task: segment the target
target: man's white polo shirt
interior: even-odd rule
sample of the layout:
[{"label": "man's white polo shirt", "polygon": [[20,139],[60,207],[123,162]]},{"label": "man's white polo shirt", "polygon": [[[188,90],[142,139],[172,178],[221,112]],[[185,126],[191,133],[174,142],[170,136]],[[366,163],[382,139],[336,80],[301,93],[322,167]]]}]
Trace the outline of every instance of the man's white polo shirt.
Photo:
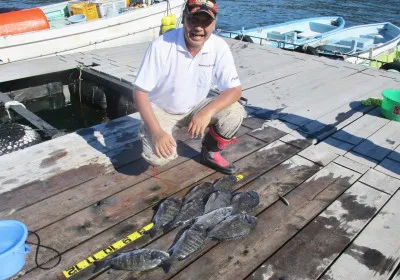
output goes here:
[{"label": "man's white polo shirt", "polygon": [[146,53],[139,70],[134,85],[143,90],[149,93],[149,98],[153,106],[161,108],[167,112],[173,114],[183,114],[187,112],[207,97],[213,80],[215,80],[219,90],[223,91],[240,85],[232,54],[227,43],[221,38],[213,34],[210,37],[205,43],[201,51],[193,58],[187,48],[184,39],[183,28],[179,28],[168,32],[151,43]]}]

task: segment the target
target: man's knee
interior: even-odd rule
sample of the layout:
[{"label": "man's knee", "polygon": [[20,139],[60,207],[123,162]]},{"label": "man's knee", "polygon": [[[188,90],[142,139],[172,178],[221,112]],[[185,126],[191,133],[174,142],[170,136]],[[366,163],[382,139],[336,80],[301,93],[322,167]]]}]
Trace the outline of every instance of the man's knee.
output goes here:
[{"label": "man's knee", "polygon": [[245,112],[244,107],[238,102],[233,103],[233,104],[226,108],[227,111],[225,117],[227,119],[233,124],[239,125],[242,123],[243,119],[245,116]]},{"label": "man's knee", "polygon": [[245,110],[243,105],[242,105],[238,102],[236,102],[232,104],[232,110],[234,114],[235,115],[242,121],[246,114]]}]

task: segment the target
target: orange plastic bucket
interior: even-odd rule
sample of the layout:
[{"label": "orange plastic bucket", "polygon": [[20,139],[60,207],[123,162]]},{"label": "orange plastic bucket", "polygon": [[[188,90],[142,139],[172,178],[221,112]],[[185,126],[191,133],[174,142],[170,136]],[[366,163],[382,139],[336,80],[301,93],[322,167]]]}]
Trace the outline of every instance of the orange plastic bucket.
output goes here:
[{"label": "orange plastic bucket", "polygon": [[48,20],[42,10],[38,8],[16,11],[0,14],[0,36],[4,36],[23,33],[28,32],[40,30],[49,29],[50,27]]}]

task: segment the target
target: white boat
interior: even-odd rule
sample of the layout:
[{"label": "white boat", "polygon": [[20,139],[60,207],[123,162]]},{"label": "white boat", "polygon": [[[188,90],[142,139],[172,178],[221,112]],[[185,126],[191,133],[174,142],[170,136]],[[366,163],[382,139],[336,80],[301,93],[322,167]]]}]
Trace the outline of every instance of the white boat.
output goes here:
[{"label": "white boat", "polygon": [[[86,51],[96,49],[150,41],[159,36],[161,31],[161,19],[169,13],[175,14],[177,18],[176,22],[179,24],[185,2],[185,0],[169,0],[135,9],[126,9],[113,12],[112,16],[95,19],[77,23],[71,23],[70,18],[68,1],[46,6],[40,7],[48,21],[49,27],[48,29],[39,30],[4,36],[0,36],[0,64],[23,60],[68,53]],[[4,24],[4,19],[0,24]]]},{"label": "white boat", "polygon": [[361,64],[377,58],[386,52],[391,52],[395,50],[400,41],[400,28],[388,22],[382,23],[363,25],[350,27],[336,32],[318,41],[315,41],[303,46],[304,51],[308,53],[343,59],[344,60],[351,63]]},{"label": "white boat", "polygon": [[225,37],[232,38],[244,41],[272,47],[287,49],[292,50],[305,44],[324,37],[344,28],[345,20],[341,17],[318,17],[314,18],[310,18],[298,20],[272,25],[249,29],[245,29],[233,31],[218,30],[218,35]]}]

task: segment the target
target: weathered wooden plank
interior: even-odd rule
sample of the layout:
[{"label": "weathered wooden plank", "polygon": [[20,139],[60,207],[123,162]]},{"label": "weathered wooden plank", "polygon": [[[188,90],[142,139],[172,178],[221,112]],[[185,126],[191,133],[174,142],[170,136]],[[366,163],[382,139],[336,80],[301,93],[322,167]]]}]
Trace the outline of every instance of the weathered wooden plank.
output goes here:
[{"label": "weathered wooden plank", "polygon": [[114,194],[151,177],[143,172],[148,166],[144,161],[138,161],[128,167],[132,172],[128,173],[125,167],[122,171],[126,172],[112,172],[95,178],[76,187],[70,188],[63,192],[50,197],[18,211],[17,208],[26,203],[18,203],[14,205],[15,208],[4,209],[0,214],[3,218],[19,220],[27,224],[32,231],[42,228],[86,207],[96,203]]},{"label": "weathered wooden plank", "polygon": [[366,173],[366,172],[371,168],[360,163],[350,159],[343,156],[341,156],[337,158],[333,161],[337,164],[362,174]]},{"label": "weathered wooden plank", "polygon": [[300,152],[299,155],[323,166],[324,166],[328,165],[331,161],[335,160],[339,155],[328,150],[325,147],[317,145],[312,145]]},{"label": "weathered wooden plank", "polygon": [[400,179],[400,163],[396,161],[386,158],[375,167],[375,169],[390,176]]},{"label": "weathered wooden plank", "polygon": [[350,151],[344,155],[347,158],[353,160],[362,164],[370,167],[373,168],[378,164],[378,161],[374,159],[368,157],[364,155],[357,153],[352,150]]},{"label": "weathered wooden plank", "polygon": [[2,69],[2,74],[0,77],[0,82],[4,82],[46,74],[72,69],[76,68],[77,64],[74,60],[69,60],[63,61],[58,57],[54,56],[45,58],[23,61],[15,62],[1,65]]},{"label": "weathered wooden plank", "polygon": [[[75,187],[56,195],[55,190],[59,192],[71,185],[67,184],[63,182],[62,189],[52,186],[50,190],[45,194],[42,189],[34,189],[29,192],[29,197],[22,199],[16,192],[7,194],[7,199],[0,198],[0,217],[13,218],[19,220],[31,221],[30,224],[35,224],[36,228],[40,228],[94,203],[116,192],[120,191],[145,179],[149,176],[155,176],[173,167],[198,155],[201,147],[200,141],[191,139],[184,142],[178,141],[178,158],[164,166],[148,170],[148,164],[141,160],[135,162]],[[238,138],[238,145],[230,148],[225,152],[228,159],[235,159],[240,158],[257,149],[265,145],[265,144],[247,135]],[[139,159],[141,150],[139,147],[134,155],[128,154],[129,159]],[[19,211],[16,210],[32,204],[39,199],[43,199],[51,195],[55,195],[49,198]],[[113,161],[121,164],[123,159],[117,158]],[[127,151],[121,151],[122,156],[125,157]],[[48,214],[48,209],[52,209],[52,213]],[[177,135],[182,139],[185,135]],[[77,193],[83,194],[77,197]],[[37,213],[33,217],[31,213]],[[137,146],[142,146],[138,142]]]},{"label": "weathered wooden plank", "polygon": [[400,162],[400,144],[395,150],[388,155],[388,159],[389,157],[390,159],[395,161]]},{"label": "weathered wooden plank", "polygon": [[287,134],[287,133],[275,128],[267,126],[263,126],[263,127],[255,129],[247,134],[254,137],[267,143],[271,143],[276,140],[282,137]]},{"label": "weathered wooden plank", "polygon": [[[285,144],[278,145],[273,143],[274,144],[270,144],[268,149],[264,148],[240,160],[236,164],[241,170],[245,177],[236,187],[239,187],[254,179],[275,166],[279,164],[296,153],[297,149]],[[180,185],[172,183],[177,180],[171,177],[176,176],[177,172],[178,173],[184,172],[181,170],[172,172],[173,170],[171,169],[156,176],[160,179],[158,185],[162,187],[161,192],[164,188],[164,195],[166,190],[163,186],[167,185],[169,194],[173,194],[175,191],[179,191]],[[311,171],[305,167],[307,166],[314,170],[314,165],[308,161],[304,159],[299,158],[295,158],[286,162],[284,166],[286,169],[290,169],[289,173],[298,174],[300,175]],[[137,206],[133,203],[136,199],[143,200],[143,198],[130,198],[130,196],[126,197],[126,192],[139,192],[141,191],[147,193],[152,191],[152,187],[147,184],[146,186],[146,190],[143,190],[145,182],[130,188],[130,191],[127,190],[119,194],[115,194],[119,197],[124,197],[125,201],[131,200],[127,210],[136,208]],[[68,221],[72,223],[67,231],[73,231],[69,229],[72,228],[79,228],[79,225],[82,227],[90,221],[89,217],[81,219],[76,227],[69,217],[61,221],[64,223]],[[253,138],[253,143],[249,146],[243,146],[243,149],[248,151],[250,153],[255,150],[253,148],[256,146],[254,141],[262,142],[249,136],[249,140]],[[256,169],[248,163],[250,162],[257,164],[265,169]],[[158,196],[162,199],[162,195],[159,194],[159,190],[153,190],[153,196]],[[111,205],[107,207],[107,203],[101,203],[100,207],[110,208],[117,207]],[[147,221],[149,221],[151,216],[151,211],[144,210],[147,214]],[[185,173],[185,177],[193,176],[193,174],[189,172]],[[53,240],[57,237],[49,237],[47,238],[53,238],[52,242],[57,242],[58,245],[61,241]],[[191,170],[197,167],[193,167],[193,163],[191,163],[192,166],[187,168],[187,171]],[[230,153],[230,159],[234,161],[234,153]],[[70,233],[71,236],[68,236],[68,238],[79,238]],[[27,269],[34,266],[30,266],[31,262],[32,261],[28,261]],[[111,200],[110,197],[102,201],[106,202]],[[151,199],[146,199],[145,202],[140,203],[150,203],[149,200]],[[71,216],[79,217],[82,215],[75,214]],[[240,154],[236,155],[236,159],[240,158]],[[108,220],[115,220],[111,216]],[[63,246],[68,246],[68,244],[63,243]],[[183,190],[185,194],[187,191],[187,187],[186,190]],[[306,168],[306,169],[302,171],[302,167]],[[127,215],[126,210],[124,210],[125,215]],[[100,219],[95,218],[95,223],[97,223],[96,220]],[[94,206],[88,208],[91,209],[96,206]],[[169,175],[166,177],[167,171]],[[157,178],[153,178],[150,180],[154,180]],[[62,224],[56,223],[60,226]],[[86,213],[87,209],[83,212]],[[39,233],[44,231],[43,229]],[[65,243],[69,243],[69,241]],[[81,252],[77,254],[81,254]],[[53,225],[49,226],[52,227]]]},{"label": "weathered wooden plank", "polygon": [[[56,247],[63,251],[103,230],[106,227],[114,226],[117,222],[127,218],[145,209],[160,200],[215,172],[215,171],[200,164],[194,160],[189,160],[140,183],[133,186],[130,182],[135,178],[121,176],[111,177],[116,180],[115,184],[121,184],[120,192],[107,196],[92,205],[69,216],[53,213],[49,218],[55,220],[64,216],[66,217],[37,231]],[[257,140],[247,135],[243,135],[250,141],[240,141],[236,147],[230,147],[228,159],[234,161],[247,155],[266,144],[261,141]],[[41,222],[38,216],[31,218],[28,212],[24,211],[25,215],[17,217],[33,230],[37,229],[49,222]],[[69,197],[75,197],[79,193],[71,191],[66,193],[66,197],[63,193],[53,199],[48,200],[42,203],[51,203],[55,208],[57,203],[63,201]],[[102,194],[95,194],[98,188],[104,188],[94,185],[91,185],[92,190],[87,190],[88,195],[92,195],[96,198],[101,198]],[[61,229],[62,225],[69,224],[68,228],[58,235],[53,237],[54,233]],[[41,211],[39,206],[33,205],[44,217],[49,209],[48,207]],[[87,204],[84,200],[80,200],[81,202],[80,206]],[[33,263],[28,263],[28,266],[34,267]],[[68,237],[68,242],[61,241]],[[195,175],[190,171],[197,170]],[[108,181],[110,185],[113,185],[112,181]],[[79,233],[84,227],[83,233]]]},{"label": "weathered wooden plank", "polygon": [[400,180],[394,178],[384,174],[374,169],[370,169],[369,171],[360,178],[360,182],[373,187],[389,194],[394,194],[400,187]]},{"label": "weathered wooden plank", "polygon": [[380,129],[367,139],[366,139],[354,148],[355,152],[362,154],[377,160],[382,160],[393,150],[400,144],[400,123],[391,121]]},{"label": "weathered wooden plank", "polygon": [[341,141],[331,137],[330,137],[317,144],[320,148],[323,148],[329,151],[339,155],[343,155],[345,154],[354,147],[354,145]]},{"label": "weathered wooden plank", "polygon": [[299,127],[293,124],[281,121],[281,120],[276,119],[274,120],[267,120],[265,124],[265,125],[278,129],[287,133],[291,133],[294,130],[298,128]]},{"label": "weathered wooden plank", "polygon": [[[178,158],[164,166],[158,167],[156,171],[151,170],[147,170],[148,164],[141,161],[137,161],[141,156],[141,142],[136,142],[125,145],[119,149],[115,149],[108,154],[113,165],[104,169],[96,164],[92,164],[75,169],[71,169],[67,172],[61,173],[43,181],[35,181],[7,193],[3,193],[0,197],[0,216],[5,217],[13,213],[17,210],[56,194],[69,188],[78,185],[98,176],[100,176],[95,181],[105,180],[111,174],[100,175],[104,173],[110,172],[118,174],[134,176],[139,175],[143,172],[150,176],[160,173],[198,155],[199,151],[192,148],[186,128],[176,130],[173,134],[178,143]],[[257,148],[256,140],[251,143]],[[247,130],[242,130],[243,134]]]},{"label": "weathered wooden plank", "polygon": [[[64,136],[44,142],[29,148],[22,151],[17,151],[0,157],[0,163],[5,162],[12,166],[16,166],[23,163],[48,157],[49,154],[60,149],[60,147],[69,148],[69,145],[76,147],[81,144],[85,145],[93,141],[97,141],[103,144],[107,143],[107,138],[117,134],[121,135],[125,130],[129,131],[129,130],[139,126],[141,121],[138,114],[135,113],[130,115],[119,118],[118,119],[96,125],[89,128],[82,129]],[[0,170],[5,170],[8,168],[7,164],[0,164]],[[68,145],[65,143],[74,143]]]},{"label": "weathered wooden plank", "polygon": [[[298,130],[306,133],[311,135],[318,140],[322,140],[332,135],[337,131],[361,117],[366,113],[372,109],[372,107],[363,106],[359,100],[356,100],[351,102],[353,105],[346,104],[337,108],[321,117],[299,128]],[[356,98],[359,99],[364,99],[362,98]]]},{"label": "weathered wooden plank", "polygon": [[397,192],[370,223],[330,268],[322,278],[326,280],[337,279],[389,279],[390,275],[394,272],[397,266],[400,262],[400,245],[399,241],[400,229],[399,217],[400,193]]},{"label": "weathered wooden plank", "polygon": [[344,128],[335,133],[332,137],[352,144],[356,145],[373,134],[378,130],[389,122],[387,119],[380,117],[380,108],[378,107]]},{"label": "weathered wooden plank", "polygon": [[[106,248],[111,244],[142,228],[143,227],[148,224],[153,214],[153,208],[147,208],[147,209],[113,226],[64,253],[60,265],[53,269],[44,271],[44,270],[37,268],[20,279],[65,279],[65,277],[61,274],[62,270],[72,267],[76,263],[83,260],[92,254]],[[163,234],[159,233],[153,238],[150,238],[150,236],[146,235],[132,243],[128,244],[123,250],[131,250],[145,246],[155,239],[159,238]],[[86,269],[70,279],[90,279],[95,276],[92,273],[93,267]],[[213,181],[222,175],[219,173],[215,173],[196,183]],[[174,197],[183,197],[192,186],[190,186],[174,194]],[[26,271],[27,267],[24,268]]]},{"label": "weathered wooden plank", "polygon": [[391,196],[370,188],[362,183],[357,182],[342,195],[292,239],[288,243],[265,262],[254,272],[247,278],[250,279],[317,279],[324,271],[346,247],[373,217]]},{"label": "weathered wooden plank", "polygon": [[[310,67],[302,70],[302,72],[296,75],[285,77],[285,79],[276,80],[270,83],[261,86],[265,92],[268,92],[276,96],[274,99],[270,98],[271,104],[267,107],[269,108],[278,101],[287,105],[290,106],[296,103],[300,99],[307,95],[307,90],[320,87],[329,84],[333,85],[336,81],[353,74],[357,72],[348,68],[343,70],[336,67],[331,67],[324,64],[313,61]],[[329,80],[325,78],[329,76]],[[309,61],[307,59],[306,65]],[[249,92],[245,94],[251,94]]]},{"label": "weathered wooden plank", "polygon": [[255,116],[253,117],[248,117],[243,120],[242,125],[249,128],[254,129],[262,128],[264,124],[266,121],[265,119]]},{"label": "weathered wooden plank", "polygon": [[[321,142],[316,145],[312,145],[300,152],[299,155],[309,159],[321,165],[325,166],[338,157],[344,154],[351,149],[353,145],[331,138],[329,138]],[[304,144],[308,142],[303,141]]]},{"label": "weathered wooden plank", "polygon": [[130,51],[132,56],[136,56],[143,57],[144,54],[150,42],[142,42],[144,43],[131,44],[113,47],[96,49],[85,52],[86,55],[88,55],[107,58],[108,57],[116,56],[120,53],[128,52]]},{"label": "weathered wooden plank", "polygon": [[[350,124],[362,116],[369,111],[373,109],[373,107],[362,106],[361,101],[371,97],[381,97],[381,89],[387,87],[395,87],[399,84],[390,79],[380,78],[378,79],[370,79],[373,83],[370,88],[362,92],[357,96],[352,97],[352,93],[348,94],[348,96],[344,96],[342,105],[331,111],[319,117],[315,121],[311,122],[303,127],[302,128],[305,132],[315,134],[320,140],[325,138],[340,129]],[[341,104],[336,101],[333,101],[332,104]],[[376,112],[379,116],[379,112]]]},{"label": "weathered wooden plank", "polygon": [[[2,156],[0,160],[1,165],[0,169],[7,172],[7,176],[0,176],[1,192],[4,192],[39,179],[43,180],[63,171],[67,171],[72,168],[77,168],[92,163],[106,164],[110,161],[107,157],[106,154],[129,143],[134,143],[138,138],[139,121],[131,118],[124,120],[118,120],[113,123],[108,123],[101,126],[83,130],[42,143],[26,149]],[[73,145],[65,143],[75,143]]]},{"label": "weathered wooden plank", "polygon": [[258,225],[249,235],[242,239],[221,243],[209,251],[177,274],[173,279],[241,279],[247,276],[284,243],[294,235],[313,218],[356,181],[359,176],[357,173],[331,163],[330,165],[322,170],[285,196],[290,203],[289,208],[280,201],[275,203],[267,210],[258,215]]},{"label": "weathered wooden plank", "polygon": [[368,74],[376,76],[380,76],[393,79],[394,80],[399,80],[397,73],[393,73],[388,71],[383,70],[370,67],[367,67],[363,72]]},{"label": "weathered wooden plank", "polygon": [[[242,84],[243,89],[247,89],[264,83],[268,81],[273,81],[285,76],[289,76],[295,73],[299,73],[305,69],[311,69],[321,63],[315,62],[305,63],[305,59],[299,59],[292,56],[288,56],[281,52],[273,53],[269,51],[265,51],[265,48],[254,49],[238,47],[240,48],[231,48]],[[263,58],[263,60],[259,60],[260,54]]]},{"label": "weathered wooden plank", "polygon": [[[326,85],[313,90],[313,94],[304,97],[288,109],[282,111],[289,113],[281,119],[298,125],[303,125],[307,124],[306,120],[301,118],[305,118],[311,121],[322,117],[332,111],[340,107],[345,106],[349,107],[349,100],[353,100],[357,98],[373,91],[382,86],[386,81],[380,80],[376,81],[370,78],[370,76],[358,73],[340,80],[336,82],[334,87],[331,85]],[[308,92],[312,91],[308,88]]]},{"label": "weathered wooden plank", "polygon": [[[88,239],[147,208],[150,207],[160,200],[180,190],[213,173],[214,171],[200,164],[194,160],[190,160],[186,162],[153,177],[139,183],[111,196],[105,198],[79,211],[41,229],[36,231],[42,240],[46,240],[48,246],[55,248],[60,252],[64,252],[74,247],[78,244]],[[38,227],[29,220],[21,220],[32,230],[36,230]],[[31,258],[27,260],[26,269],[30,269],[36,266]],[[48,256],[43,255],[41,261],[48,260]],[[191,170],[198,170],[195,174]]]},{"label": "weathered wooden plank", "polygon": [[303,133],[301,133],[298,131],[295,130],[281,138],[279,139],[284,142],[295,146],[301,148],[299,149],[304,149],[313,144],[316,144],[317,140],[312,138],[309,136]]},{"label": "weathered wooden plank", "polygon": [[[241,188],[240,191],[256,190],[260,196],[260,205],[254,210],[254,214],[257,214],[261,212],[270,205],[279,200],[278,195],[284,195],[290,191],[319,170],[318,166],[307,160],[297,156],[295,156],[288,160]],[[172,267],[172,271],[166,275],[161,271],[156,271],[143,275],[143,279],[168,279],[193,260],[193,259],[199,255],[191,257],[188,260],[177,263]],[[175,231],[157,240],[147,247],[164,250],[167,250],[171,244],[176,233]],[[128,279],[132,275],[129,273],[123,273],[116,271],[110,271],[110,274],[102,274],[98,279],[109,279],[113,278],[124,279]],[[215,242],[210,242],[204,250],[206,251],[218,244]],[[204,280],[208,278],[200,278]]]},{"label": "weathered wooden plank", "polygon": [[65,171],[92,163],[97,163],[105,168],[113,164],[107,154],[114,149],[121,147],[126,144],[135,142],[139,138],[138,131],[138,127],[126,130],[106,138],[104,144],[100,141],[93,141],[88,143],[82,138],[77,147],[62,148],[48,154],[48,157],[44,158],[35,159],[29,162],[24,160],[25,163],[12,170],[9,169],[6,177],[0,178],[1,192],[5,192],[27,183],[37,180],[45,180],[45,179]]}]

